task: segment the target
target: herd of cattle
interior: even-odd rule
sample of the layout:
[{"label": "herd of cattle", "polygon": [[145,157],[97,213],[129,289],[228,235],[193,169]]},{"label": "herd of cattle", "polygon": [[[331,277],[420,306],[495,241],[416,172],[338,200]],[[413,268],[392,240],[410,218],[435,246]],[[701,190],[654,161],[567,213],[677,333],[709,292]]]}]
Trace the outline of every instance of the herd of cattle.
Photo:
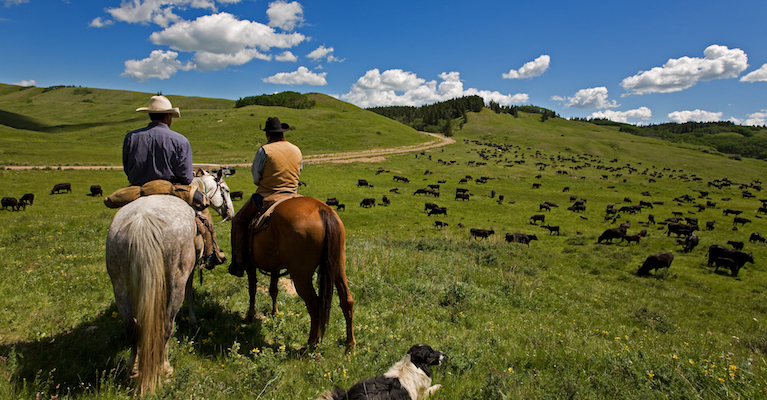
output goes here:
[{"label": "herd of cattle", "polygon": [[[625,220],[626,216],[636,216],[646,210],[655,210],[664,205],[663,201],[639,201],[637,205],[628,197],[624,197],[624,205],[607,204],[603,223],[620,224],[604,230],[597,240],[597,244],[611,244],[617,239],[630,245],[648,236],[647,228],[656,227],[670,237],[674,233],[677,245],[682,245],[681,252],[689,253],[699,244],[700,238],[696,232],[700,231],[698,218],[685,215],[675,210],[670,217],[656,223],[654,214],[647,214],[640,223],[645,229],[629,234],[631,223]],[[601,179],[620,178],[625,174],[646,177],[649,185],[662,178],[678,179],[683,182],[703,181],[694,174],[668,169],[650,171],[648,167],[642,171],[627,164],[623,166],[606,165],[598,156],[588,155],[565,157],[559,155],[547,157],[540,152],[534,152],[534,156],[539,171],[544,171],[549,167],[560,168],[555,173],[579,180],[587,179],[574,175],[583,168],[592,167],[602,171]],[[736,277],[746,263],[754,263],[753,253],[743,252],[743,241],[731,240],[725,245],[712,244],[706,253],[708,266],[717,271],[720,267],[730,271],[731,276]],[[516,145],[514,159],[502,156],[513,150],[513,146],[486,142],[471,141],[485,148],[476,152],[484,161],[468,161],[468,165],[477,166],[487,165],[496,157],[495,164],[511,167],[526,163],[524,152],[519,154],[522,149]],[[711,201],[708,191],[701,190],[697,197],[687,194],[671,199],[678,206],[692,205],[694,211],[686,211],[690,215],[709,209],[718,209],[717,202]],[[638,269],[637,274],[642,276],[660,268],[669,268],[674,258],[672,251],[649,255]],[[474,196],[466,186],[471,182],[480,185],[486,185],[495,178],[484,176],[477,178],[467,175],[457,178],[459,187],[455,188],[454,201],[469,202]],[[739,187],[744,199],[756,198],[750,190],[761,191],[761,184],[758,180],[747,184],[738,184],[725,178],[708,182],[709,187],[724,188]],[[440,180],[435,183],[411,189],[412,195],[440,199],[446,180]],[[560,226],[546,223],[546,213],[541,213],[530,216],[529,224],[547,229],[550,235],[560,235]],[[529,244],[539,239],[536,234],[516,232],[505,233],[505,242]],[[739,216],[744,211],[726,208],[721,211],[724,216],[734,215],[733,230],[744,227],[753,220]],[[588,200],[570,196],[571,205],[566,208],[585,220],[589,220],[584,214]],[[428,216],[448,215],[448,207],[439,205],[433,200],[424,203],[423,212]],[[493,229],[469,228],[468,238],[486,239],[497,232]],[[546,212],[559,206],[555,202],[545,201],[539,204],[538,212]],[[360,203],[361,208],[375,207],[376,198],[366,196]],[[415,180],[399,175],[393,175],[392,184],[409,183]],[[752,232],[749,243],[765,243],[765,238],[758,232]],[[491,189],[489,195],[482,195],[503,204],[504,196]],[[373,182],[367,179],[358,179],[357,188],[374,188]],[[758,214],[767,214],[767,198],[758,207],[755,218],[761,218]],[[344,211],[345,205],[334,197],[326,202]],[[449,226],[448,221],[436,220],[433,225],[440,230]],[[716,220],[705,221],[705,231],[715,230]],[[457,161],[439,160],[440,165],[457,165]],[[382,205],[390,205],[390,199],[383,195]],[[569,167],[569,171],[561,169],[567,163],[580,163]],[[402,194],[399,187],[388,191],[394,194]],[[543,185],[536,181],[531,188],[540,189]],[[642,191],[641,196],[651,196],[650,191]],[[617,164],[618,160],[613,158],[608,164]],[[568,192],[571,187],[565,186],[562,192]],[[433,171],[427,170],[423,175],[431,175]],[[462,223],[458,223],[458,228],[466,228]],[[536,174],[535,178],[540,179],[543,174]],[[377,174],[390,171],[379,170]],[[731,201],[725,197],[721,201]]]},{"label": "herd of cattle", "polygon": [[[1,201],[2,207],[3,210],[16,211],[26,210],[26,206],[30,206],[34,203],[35,195],[32,193],[26,193],[19,198],[11,197],[3,197]],[[50,194],[71,193],[72,189],[71,183],[59,183],[54,185],[53,189],[51,190]],[[90,196],[103,196],[102,188],[98,185],[90,185]]]}]

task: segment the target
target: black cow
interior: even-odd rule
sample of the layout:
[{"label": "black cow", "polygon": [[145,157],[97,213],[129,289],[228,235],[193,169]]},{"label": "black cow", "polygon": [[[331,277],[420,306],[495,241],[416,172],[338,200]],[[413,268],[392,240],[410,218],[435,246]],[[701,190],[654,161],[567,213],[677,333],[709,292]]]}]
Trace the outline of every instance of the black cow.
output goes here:
[{"label": "black cow", "polygon": [[336,205],[337,209],[337,211],[344,210],[345,212],[345,204],[343,203],[341,203]]},{"label": "black cow", "polygon": [[699,243],[699,237],[695,234],[693,233],[691,234],[685,238],[684,243],[684,252],[688,253],[692,251]]},{"label": "black cow", "polygon": [[395,176],[397,175],[393,176],[393,180],[396,181],[404,182],[405,183],[409,183],[409,179],[405,177],[401,176]]},{"label": "black cow", "polygon": [[750,223],[751,221],[750,219],[739,217],[735,217],[734,220],[734,225],[736,225],[739,223],[744,226],[746,222],[747,223]]},{"label": "black cow", "polygon": [[436,204],[427,202],[425,205],[424,212],[425,212],[431,209],[438,208],[438,205]]},{"label": "black cow", "polygon": [[435,221],[435,226],[440,228],[441,229],[442,229],[447,226],[448,226],[448,223],[441,221]]},{"label": "black cow", "polygon": [[19,201],[23,203],[25,203],[25,205],[32,205],[34,201],[34,194],[32,193],[26,193],[21,197]]},{"label": "black cow", "polygon": [[677,235],[677,237],[684,236],[688,236],[694,232],[698,227],[681,223],[669,223],[667,226],[668,230],[667,231],[667,236],[670,236],[671,232]]},{"label": "black cow", "polygon": [[555,226],[545,225],[541,227],[548,229],[551,236],[555,231],[559,237],[560,233],[560,228],[559,226]]},{"label": "black cow", "polygon": [[529,246],[529,242],[533,240],[538,240],[537,235],[531,235],[520,233],[506,233],[506,242],[512,242],[526,244]]},{"label": "black cow", "polygon": [[101,186],[99,185],[92,185],[91,184],[90,189],[91,196],[103,196],[103,192]]},{"label": "black cow", "polygon": [[541,222],[541,226],[545,221],[545,215],[541,214],[536,214],[538,215],[533,215],[530,219],[532,224],[538,224],[535,222],[539,221]]},{"label": "black cow", "polygon": [[336,198],[329,198],[326,200],[326,204],[331,206],[335,205],[336,207],[339,203],[339,200]]},{"label": "black cow", "polygon": [[707,221],[706,224],[706,229],[709,230],[714,230],[714,226],[716,221],[712,220],[713,221]]},{"label": "black cow", "polygon": [[598,239],[598,243],[600,243],[604,240],[612,243],[612,239],[623,238],[626,234],[626,228],[622,227],[611,228],[604,231],[602,235],[600,235]]},{"label": "black cow", "polygon": [[472,228],[470,230],[470,237],[479,238],[481,239],[486,238],[495,233],[493,229],[488,230],[484,229]]},{"label": "black cow", "polygon": [[51,192],[51,195],[55,193],[57,194],[63,191],[70,192],[72,191],[70,183],[57,183],[59,184],[55,184]]},{"label": "black cow", "polygon": [[461,199],[463,201],[467,201],[470,199],[470,195],[467,193],[456,193],[455,198],[455,200]]},{"label": "black cow", "polygon": [[430,209],[427,214],[429,216],[434,215],[443,214],[447,216],[447,211],[446,207],[436,207],[431,209]]},{"label": "black cow", "polygon": [[361,201],[360,206],[366,208],[374,207],[375,205],[375,199],[373,198],[366,198]]},{"label": "black cow", "polygon": [[757,242],[765,243],[765,238],[759,232],[755,232],[750,235],[749,242]]},{"label": "black cow", "polygon": [[662,268],[669,269],[674,257],[671,252],[661,252],[648,256],[644,262],[639,268],[636,275],[643,276],[648,276],[651,270],[656,270]]},{"label": "black cow", "polygon": [[19,211],[21,206],[23,206],[23,203],[19,203],[19,202],[16,198],[10,197],[3,197],[0,201],[1,206],[2,204],[2,209],[7,210],[5,209],[10,209],[10,211]]},{"label": "black cow", "polygon": [[230,196],[231,200],[238,200],[236,199],[242,200],[243,198],[243,191],[236,191],[234,192],[230,192]]},{"label": "black cow", "polygon": [[733,241],[731,240],[726,243],[729,245],[733,248],[740,251],[741,250],[743,249],[744,245],[745,244],[741,241]]},{"label": "black cow", "polygon": [[388,206],[390,205],[390,201],[388,197],[385,194],[382,198],[382,205],[384,206]]},{"label": "black cow", "polygon": [[372,188],[374,186],[366,181],[367,180],[362,179],[358,179],[358,182],[357,187],[368,187]]},{"label": "black cow", "polygon": [[713,266],[717,258],[728,258],[734,260],[737,266],[737,270],[734,271],[733,276],[737,276],[737,271],[747,262],[754,263],[753,253],[747,253],[723,246],[717,245],[710,245],[708,253],[708,265],[709,267]]},{"label": "black cow", "polygon": [[723,211],[723,215],[727,216],[730,214],[739,215],[744,211],[729,209],[724,209]]}]

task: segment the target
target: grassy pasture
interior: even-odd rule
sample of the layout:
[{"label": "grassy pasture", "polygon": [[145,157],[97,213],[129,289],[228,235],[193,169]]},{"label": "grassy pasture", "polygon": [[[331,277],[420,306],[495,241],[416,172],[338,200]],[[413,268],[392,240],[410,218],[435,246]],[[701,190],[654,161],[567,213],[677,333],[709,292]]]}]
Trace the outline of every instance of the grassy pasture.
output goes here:
[{"label": "grassy pasture", "polygon": [[[726,177],[745,184],[765,176],[765,162],[745,159],[741,161],[571,121],[551,120],[542,125],[533,114],[516,119],[483,111],[472,115],[454,145],[417,154],[393,156],[380,163],[306,164],[301,193],[321,199],[336,197],[347,206],[340,214],[347,228],[347,271],[355,303],[357,350],[345,355],[343,317],[335,305],[326,337],[314,352],[305,350],[309,320],[301,300],[279,291],[280,315],[269,316],[270,300],[262,291],[256,308],[267,315],[250,325],[241,324],[247,305],[247,284],[218,267],[195,283],[200,331],[190,331],[182,308],[171,344],[171,360],[176,372],[157,398],[234,398],[313,399],[334,385],[348,387],[359,379],[385,372],[413,343],[426,342],[448,354],[444,364],[433,369],[435,383],[443,384],[434,399],[574,398],[591,399],[616,398],[766,398],[767,337],[765,295],[767,288],[767,245],[747,243],[750,232],[767,233],[767,223],[756,215],[758,200],[741,198],[739,187],[709,188],[705,182]],[[90,184],[100,184],[107,193],[126,184],[121,170],[80,171],[65,168],[27,171],[0,171],[2,197],[36,193],[36,203],[22,212],[0,211],[0,272],[4,306],[0,311],[0,398],[82,398],[121,399],[131,397],[123,376],[129,351],[104,265],[104,241],[113,213],[87,194]],[[639,214],[621,216],[632,224],[629,235],[646,228],[649,235],[638,244],[595,244],[600,233],[615,224],[603,221],[606,204],[624,205],[624,198],[665,202]],[[675,211],[717,224],[715,230],[698,232],[702,243],[689,254],[657,225],[642,226],[650,212],[661,222]],[[705,266],[707,246],[740,239],[756,259],[735,278]],[[647,255],[672,250],[676,257],[669,271],[660,271],[648,278],[638,278],[635,271]],[[719,207],[698,212],[692,203],[678,204],[671,199],[688,193],[696,198],[703,189]],[[607,172],[597,166],[626,166],[665,174],[654,183],[640,173]],[[254,190],[245,168],[226,180],[232,190]],[[530,215],[546,213],[546,222],[562,228],[559,237],[529,223]],[[538,234],[529,247],[504,241],[507,231]],[[733,217],[721,215],[724,208],[740,209],[752,222],[733,231]],[[438,199],[412,194],[416,189],[445,180]],[[552,163],[551,158],[587,155],[592,166],[571,170],[582,163]],[[448,207],[448,216],[429,217],[423,212],[424,201]],[[374,196],[379,204],[384,194],[392,200],[391,206],[359,207],[361,199]],[[469,228],[495,229],[496,234],[485,240],[469,239]],[[588,199],[585,213],[567,211],[571,196]],[[229,223],[216,226],[224,251],[229,253]],[[72,182],[72,194],[48,195],[57,182]],[[472,140],[519,146],[502,153]],[[458,186],[474,194],[468,202],[452,199]],[[465,175],[490,177],[487,183],[457,183]],[[559,204],[549,212],[538,211],[543,200]],[[411,183],[394,183],[392,175],[407,175]],[[356,188],[357,179],[367,179],[374,188]],[[435,218],[450,224],[443,231],[434,227]],[[498,156],[483,160],[477,153],[490,151]],[[680,179],[683,174],[699,176],[701,181]],[[216,162],[228,150],[210,154]],[[455,165],[442,165],[438,160],[456,160]],[[549,163],[543,171],[535,163]],[[513,164],[524,155],[525,164]]]}]

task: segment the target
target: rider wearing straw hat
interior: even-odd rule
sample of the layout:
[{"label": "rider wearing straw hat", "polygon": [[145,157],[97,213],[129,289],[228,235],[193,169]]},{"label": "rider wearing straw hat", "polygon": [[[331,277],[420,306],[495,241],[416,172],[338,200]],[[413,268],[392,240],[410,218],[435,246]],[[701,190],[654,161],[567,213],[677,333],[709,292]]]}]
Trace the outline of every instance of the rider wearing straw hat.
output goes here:
[{"label": "rider wearing straw hat", "polygon": [[286,140],[283,133],[289,130],[288,124],[282,123],[277,117],[267,118],[264,130],[268,142],[259,149],[254,158],[251,168],[254,183],[258,186],[257,190],[244,206],[238,211],[232,221],[231,239],[232,243],[232,262],[229,267],[229,273],[239,277],[243,276],[245,267],[252,264],[248,246],[249,232],[249,225],[262,209],[266,209],[278,199],[296,194],[302,165],[302,154],[299,148]]},{"label": "rider wearing straw hat", "polygon": [[[226,257],[217,245],[209,211],[206,208],[207,202],[202,193],[189,187],[195,177],[192,162],[192,151],[190,143],[186,137],[170,129],[173,118],[180,118],[180,111],[178,107],[173,107],[171,103],[165,96],[155,95],[150,98],[148,107],[139,107],[135,111],[149,114],[151,122],[144,128],[132,131],[125,136],[123,146],[123,168],[132,187],[141,187],[141,195],[156,193],[173,194],[185,200],[198,210],[198,229],[204,238],[206,267],[210,268],[225,261]],[[113,195],[104,200],[109,207],[110,198],[120,198]]]}]

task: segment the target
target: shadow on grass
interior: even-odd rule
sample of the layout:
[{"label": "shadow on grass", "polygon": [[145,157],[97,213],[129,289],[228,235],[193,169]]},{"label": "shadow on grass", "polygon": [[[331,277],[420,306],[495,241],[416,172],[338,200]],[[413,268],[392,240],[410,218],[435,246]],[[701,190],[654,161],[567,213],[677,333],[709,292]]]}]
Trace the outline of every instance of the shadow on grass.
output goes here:
[{"label": "shadow on grass", "polygon": [[[67,331],[35,341],[23,341],[0,346],[0,373],[4,374],[13,391],[26,394],[41,393],[48,395],[68,394],[73,395],[99,391],[102,384],[113,382],[124,387],[131,385],[126,378],[126,366],[130,350],[122,320],[113,304],[100,314]],[[246,335],[255,343],[261,344],[265,341],[261,335],[261,322],[257,320],[243,327],[241,315],[223,309],[204,293],[197,296],[195,310],[200,323],[198,331],[192,331],[188,323],[188,307],[183,306],[176,318],[176,328],[173,336],[181,343],[192,343],[199,358],[225,357],[224,353],[239,336]],[[171,361],[175,347],[171,346]]]},{"label": "shadow on grass", "polygon": [[76,124],[48,125],[37,119],[16,113],[0,110],[0,125],[4,125],[12,128],[47,133],[67,132],[78,131],[90,128],[102,126],[120,125],[131,122],[144,121],[147,117],[141,116],[121,121],[105,121],[88,123]]}]

